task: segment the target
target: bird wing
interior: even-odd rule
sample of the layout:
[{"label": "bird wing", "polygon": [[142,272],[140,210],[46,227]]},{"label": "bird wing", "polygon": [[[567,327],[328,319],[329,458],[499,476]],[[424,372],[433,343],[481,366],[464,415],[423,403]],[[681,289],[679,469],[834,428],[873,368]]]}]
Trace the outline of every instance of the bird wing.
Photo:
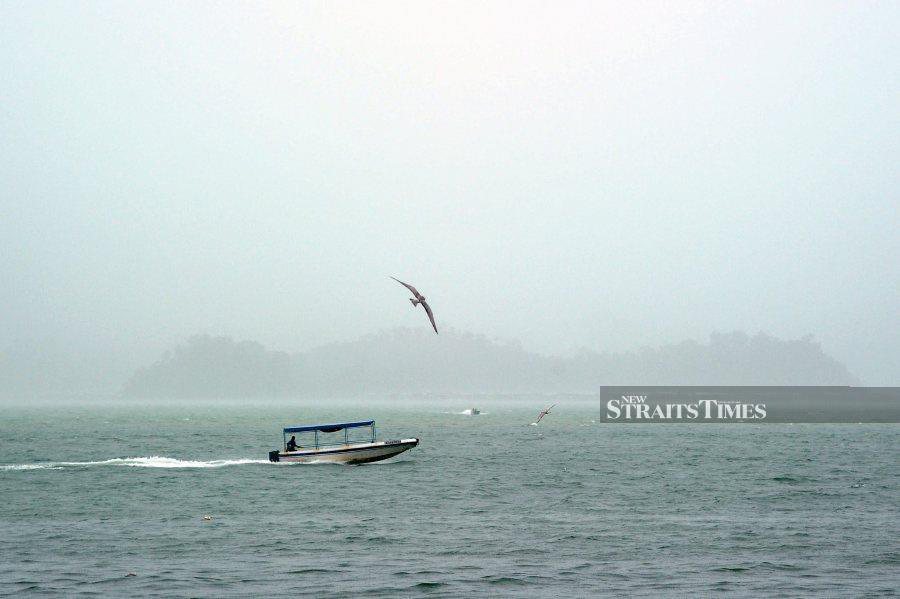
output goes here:
[{"label": "bird wing", "polygon": [[419,302],[422,304],[434,329],[436,334],[438,333],[434,318],[433,313],[430,307],[426,301]]},{"label": "bird wing", "polygon": [[397,279],[391,276],[391,278],[407,288],[417,299],[421,298],[420,294],[415,287]]},{"label": "bird wing", "polygon": [[552,409],[553,408],[558,404],[553,404],[544,411],[549,414]]},{"label": "bird wing", "polygon": [[538,418],[536,421],[536,422],[540,422],[541,419],[545,416],[546,412],[542,410],[543,411],[540,411]]}]

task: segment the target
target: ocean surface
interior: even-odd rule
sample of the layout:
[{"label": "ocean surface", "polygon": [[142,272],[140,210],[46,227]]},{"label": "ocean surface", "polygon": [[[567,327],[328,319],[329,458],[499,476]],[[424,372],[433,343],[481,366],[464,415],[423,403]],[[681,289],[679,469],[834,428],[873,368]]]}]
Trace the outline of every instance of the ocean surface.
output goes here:
[{"label": "ocean surface", "polygon": [[[93,403],[4,406],[0,420],[0,595],[355,597],[782,596],[786,597],[895,596],[900,586],[900,424],[600,424],[600,402],[562,402],[537,426],[530,426],[544,400],[478,400],[481,416],[462,415],[472,399],[443,398],[396,404],[370,401]],[[420,437],[421,445],[389,461],[359,466],[269,464],[266,451],[280,447],[283,425],[376,418],[380,438]]]}]

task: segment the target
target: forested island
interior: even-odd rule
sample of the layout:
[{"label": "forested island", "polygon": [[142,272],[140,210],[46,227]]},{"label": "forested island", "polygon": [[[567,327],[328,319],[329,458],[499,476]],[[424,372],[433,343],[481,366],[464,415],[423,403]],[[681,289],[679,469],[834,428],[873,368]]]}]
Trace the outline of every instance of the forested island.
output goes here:
[{"label": "forested island", "polygon": [[519,392],[592,393],[603,385],[858,385],[860,381],[810,337],[786,341],[762,333],[751,336],[741,332],[712,334],[706,342],[687,341],[670,345],[618,353],[583,350],[567,356],[547,356],[525,350],[518,343],[500,342],[478,335],[450,330],[436,336],[428,330],[398,328],[366,336],[351,342],[329,344],[305,352],[291,353],[269,350],[259,343],[205,335],[194,336],[166,353],[154,363],[135,372],[121,390],[125,397],[189,397],[204,398],[278,397],[309,393],[337,395],[376,393],[515,393]]}]

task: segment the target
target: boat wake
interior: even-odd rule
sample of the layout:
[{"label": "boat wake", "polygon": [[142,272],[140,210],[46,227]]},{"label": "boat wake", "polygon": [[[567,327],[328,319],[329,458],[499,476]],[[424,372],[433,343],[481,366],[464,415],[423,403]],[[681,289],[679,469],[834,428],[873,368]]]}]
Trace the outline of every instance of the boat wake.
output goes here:
[{"label": "boat wake", "polygon": [[0,471],[41,470],[45,469],[56,470],[68,468],[81,468],[97,466],[119,466],[153,468],[217,468],[225,466],[252,464],[269,464],[268,460],[250,459],[212,460],[208,461],[190,460],[182,460],[174,458],[157,456],[143,457],[115,458],[99,461],[67,462],[47,462],[23,464],[14,464],[0,465]]}]

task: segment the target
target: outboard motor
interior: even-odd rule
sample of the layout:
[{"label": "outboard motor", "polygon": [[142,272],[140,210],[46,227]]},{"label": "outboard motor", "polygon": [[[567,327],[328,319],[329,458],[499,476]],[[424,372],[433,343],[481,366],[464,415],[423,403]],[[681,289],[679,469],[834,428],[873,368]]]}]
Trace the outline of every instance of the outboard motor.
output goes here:
[{"label": "outboard motor", "polygon": [[269,461],[272,462],[279,462],[280,458],[278,450],[273,450],[269,452]]}]

